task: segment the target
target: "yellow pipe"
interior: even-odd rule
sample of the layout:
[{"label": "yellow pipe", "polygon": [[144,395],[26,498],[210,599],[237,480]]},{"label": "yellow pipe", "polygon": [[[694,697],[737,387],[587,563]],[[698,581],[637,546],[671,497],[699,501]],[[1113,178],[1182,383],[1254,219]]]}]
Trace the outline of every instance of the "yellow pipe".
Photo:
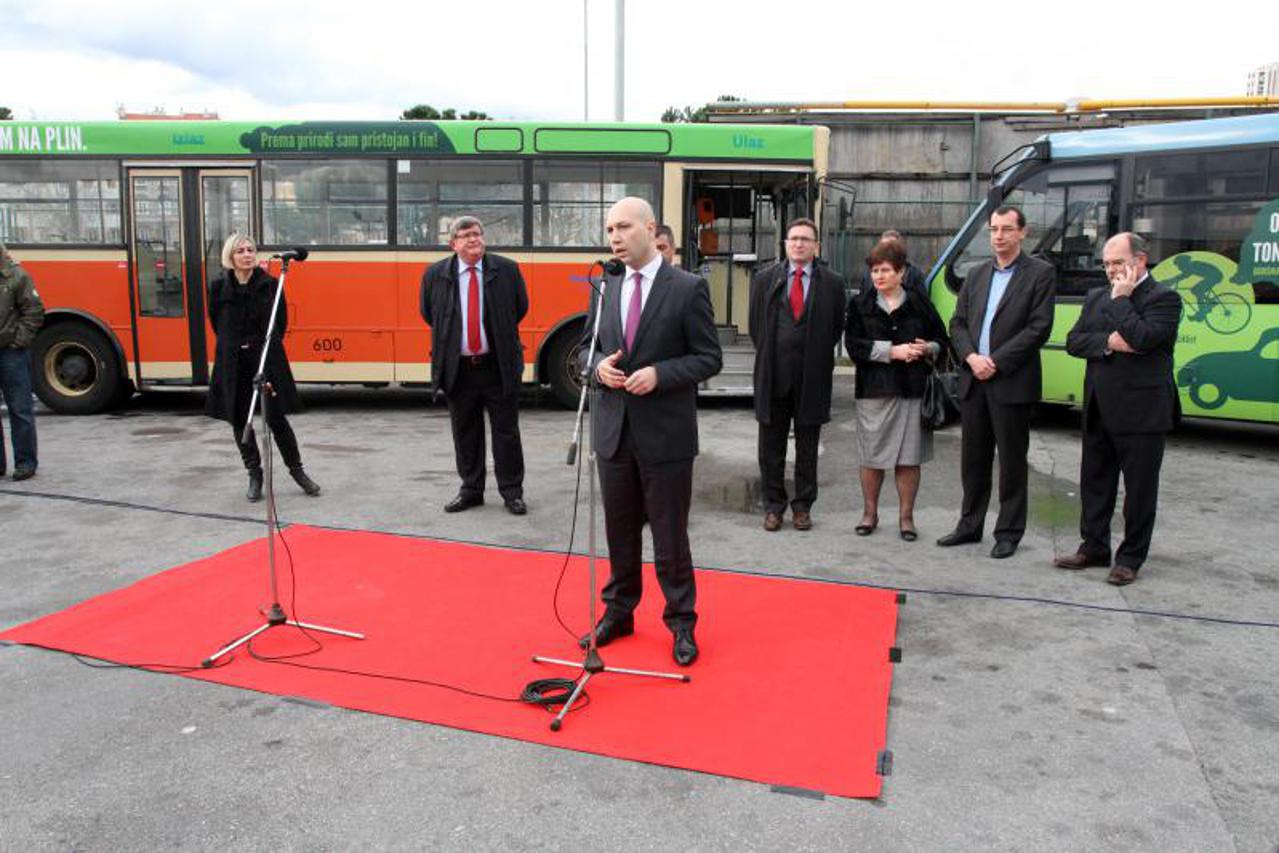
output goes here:
[{"label": "yellow pipe", "polygon": [[1219,98],[1151,99],[1135,100],[1082,100],[1074,103],[1074,109],[1081,112],[1098,111],[1112,109],[1173,108],[1194,107],[1258,107],[1279,106],[1279,97],[1257,96],[1238,96]]},{"label": "yellow pipe", "polygon": [[855,101],[833,102],[720,102],[705,105],[709,111],[721,113],[778,111],[792,112],[842,110],[890,110],[976,112],[980,111],[1003,112],[1050,112],[1054,113],[1093,112],[1111,109],[1142,109],[1216,107],[1279,107],[1279,97],[1259,96],[1239,96],[1235,97],[1213,98],[1107,100],[1085,100],[1066,102],[991,102],[969,101]]}]

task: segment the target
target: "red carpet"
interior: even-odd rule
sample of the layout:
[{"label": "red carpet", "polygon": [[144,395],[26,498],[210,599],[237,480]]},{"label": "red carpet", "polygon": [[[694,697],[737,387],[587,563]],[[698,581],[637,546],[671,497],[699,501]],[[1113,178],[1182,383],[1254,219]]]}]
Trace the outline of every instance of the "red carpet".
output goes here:
[{"label": "red carpet", "polygon": [[[255,660],[241,647],[230,665],[187,676],[282,695],[306,696],[329,704],[616,757],[852,797],[878,796],[877,756],[884,747],[896,618],[894,592],[714,571],[698,571],[700,660],[689,670],[691,684],[603,674],[590,680],[590,706],[569,716],[561,732],[549,732],[550,714],[536,706],[487,700],[435,687],[269,664]],[[550,599],[563,556],[364,533],[338,532],[295,526],[286,530],[300,589],[294,619],[367,633],[364,641],[322,635],[323,651],[298,660],[310,664],[443,682],[512,698],[533,678],[574,677],[576,670],[532,663],[532,654],[579,660],[575,643],[555,622]],[[258,610],[269,598],[264,539],[168,571],[0,634],[0,639],[74,652],[114,662],[195,664],[260,623]],[[602,650],[611,666],[674,671],[670,635],[660,621],[662,596],[647,566],[646,596],[637,616],[637,633]],[[573,558],[561,594],[561,611],[571,627],[586,629],[586,559]],[[306,651],[312,645],[293,628],[275,627],[254,641],[254,651],[263,656]],[[291,588],[286,553],[278,547],[282,603],[289,609]]]}]

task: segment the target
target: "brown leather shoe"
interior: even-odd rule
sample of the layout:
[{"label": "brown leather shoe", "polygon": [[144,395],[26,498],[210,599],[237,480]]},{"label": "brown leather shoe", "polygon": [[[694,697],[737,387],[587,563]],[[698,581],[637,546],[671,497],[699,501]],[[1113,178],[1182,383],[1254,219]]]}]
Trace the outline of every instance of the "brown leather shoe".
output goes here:
[{"label": "brown leather shoe", "polygon": [[1127,566],[1116,564],[1111,570],[1107,578],[1107,582],[1112,585],[1121,586],[1133,583],[1137,577],[1137,571]]},{"label": "brown leather shoe", "polygon": [[765,517],[763,526],[766,531],[773,532],[780,531],[782,524],[782,517],[779,513],[773,512],[768,512]]},{"label": "brown leather shoe", "polygon": [[1109,557],[1097,557],[1090,554],[1081,548],[1075,554],[1056,558],[1053,563],[1058,568],[1070,570],[1081,570],[1092,567],[1107,567],[1111,564]]},{"label": "brown leather shoe", "polygon": [[813,524],[810,513],[806,511],[794,511],[793,516],[793,525],[796,530],[803,531],[807,531],[812,529]]}]

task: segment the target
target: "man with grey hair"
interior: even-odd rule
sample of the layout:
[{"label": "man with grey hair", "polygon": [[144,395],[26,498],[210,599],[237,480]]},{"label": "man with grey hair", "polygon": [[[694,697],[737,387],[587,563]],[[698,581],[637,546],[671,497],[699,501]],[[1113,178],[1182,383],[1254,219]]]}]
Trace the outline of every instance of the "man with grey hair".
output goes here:
[{"label": "man with grey hair", "polygon": [[423,275],[420,293],[420,314],[431,329],[432,377],[437,396],[443,394],[447,401],[453,435],[457,470],[462,482],[458,494],[444,506],[444,512],[459,512],[482,504],[486,479],[484,417],[487,411],[491,431],[496,482],[508,512],[522,516],[528,511],[523,496],[524,461],[518,422],[518,399],[525,365],[518,325],[529,309],[527,287],[515,261],[486,252],[483,223],[475,216],[462,216],[453,222],[449,232],[452,255],[429,266]]},{"label": "man with grey hair", "polygon": [[1111,566],[1111,525],[1121,473],[1124,481],[1124,536],[1116,552],[1107,581],[1114,585],[1132,584],[1149,551],[1155,520],[1159,477],[1166,435],[1179,418],[1179,402],[1173,374],[1173,355],[1181,312],[1180,294],[1150,276],[1147,241],[1135,234],[1121,233],[1109,239],[1103,249],[1103,265],[1111,286],[1097,288],[1089,292],[1078,320],[1067,336],[1067,352],[1086,361],[1080,490],[1082,507],[1080,526],[1082,542],[1075,554],[1055,559],[1057,567],[1071,570]]},{"label": "man with grey hair", "polygon": [[[908,290],[913,290],[925,298],[930,298],[925,273],[908,258],[903,273],[902,286]],[[863,265],[853,285],[853,295],[860,294],[864,289],[872,287],[868,266]],[[906,253],[907,249],[906,238],[896,229],[889,229],[882,232],[880,236],[880,242],[887,241],[893,241],[898,243]]]},{"label": "man with grey hair", "polygon": [[[37,467],[37,440],[32,395],[30,346],[43,322],[44,308],[30,276],[10,255],[6,246],[0,242],[0,390],[9,412],[11,438],[14,457],[14,481],[26,480],[35,475]],[[6,473],[3,430],[0,426],[0,477]]]}]

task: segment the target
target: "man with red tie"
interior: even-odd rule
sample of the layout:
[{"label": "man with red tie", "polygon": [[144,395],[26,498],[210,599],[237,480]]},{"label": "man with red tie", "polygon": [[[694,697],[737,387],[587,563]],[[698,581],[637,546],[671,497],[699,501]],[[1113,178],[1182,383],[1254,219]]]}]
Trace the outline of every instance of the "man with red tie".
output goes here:
[{"label": "man with red tie", "polygon": [[457,495],[443,507],[446,512],[458,512],[483,504],[486,475],[484,415],[487,411],[491,429],[496,482],[508,512],[519,516],[528,512],[523,496],[524,463],[518,421],[518,398],[525,363],[517,326],[528,310],[527,288],[515,261],[485,252],[484,230],[479,218],[464,215],[453,222],[450,232],[451,256],[431,265],[424,273],[420,293],[420,315],[432,329],[432,381],[448,402],[458,472],[463,482]]},{"label": "man with red tie", "polygon": [[758,453],[765,513],[764,528],[770,532],[780,530],[788,499],[784,478],[788,439],[793,422],[796,445],[795,494],[790,504],[794,529],[804,532],[812,528],[811,509],[818,493],[817,464],[821,425],[829,421],[835,351],[843,333],[846,300],[844,279],[818,260],[819,245],[816,226],[811,219],[797,218],[787,225],[785,246],[786,260],[766,268],[752,277],[749,328],[756,351],[754,370],[754,395],[758,434]]}]

